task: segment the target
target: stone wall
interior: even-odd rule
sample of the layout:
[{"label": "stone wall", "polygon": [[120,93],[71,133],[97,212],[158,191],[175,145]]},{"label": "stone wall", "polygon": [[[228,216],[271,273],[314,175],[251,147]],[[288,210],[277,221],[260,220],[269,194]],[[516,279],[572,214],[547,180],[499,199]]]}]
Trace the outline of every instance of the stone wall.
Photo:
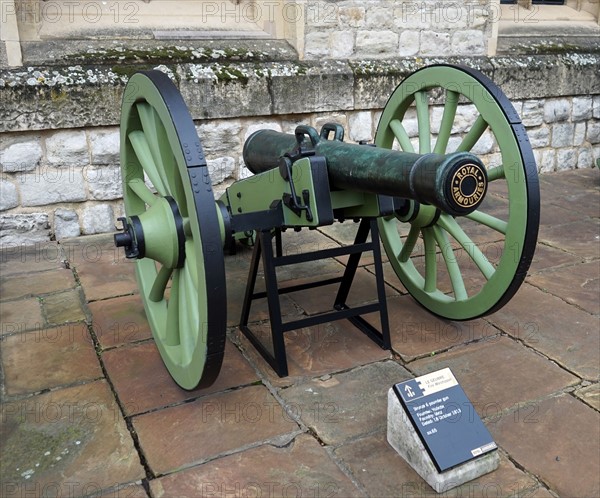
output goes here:
[{"label": "stone wall", "polygon": [[388,0],[368,0],[370,1],[318,2],[307,2],[304,13],[305,19],[304,55],[306,59],[325,58],[365,58],[403,56],[441,56],[458,54],[483,55],[488,54],[488,45],[492,32],[492,22],[498,22],[500,13],[498,4],[489,0],[466,2],[442,2],[435,0],[392,2]]},{"label": "stone wall", "polygon": [[[50,88],[28,84],[26,76],[20,85],[13,73],[12,87],[5,73],[0,95],[6,103],[35,90],[18,108],[8,106],[0,110],[0,122],[4,129],[0,151],[0,242],[5,245],[36,242],[113,231],[116,218],[123,215],[119,162],[118,110],[124,82],[113,85],[57,85]],[[244,81],[234,69],[228,68],[239,79],[206,83],[207,72],[201,72],[198,66],[177,67],[171,72],[189,105],[207,156],[215,190],[218,195],[233,181],[247,175],[241,159],[241,151],[245,138],[256,129],[267,127],[291,133],[298,124],[309,124],[318,128],[328,121],[338,122],[344,126],[349,141],[372,140],[382,108],[395,85],[416,68],[439,60],[407,60],[387,63],[325,64],[294,71],[282,64],[279,71],[262,78],[244,68],[248,79]],[[600,155],[600,100],[598,79],[600,58],[575,58],[536,59],[540,67],[530,62],[526,70],[519,59],[471,59],[470,64],[479,67],[502,86],[511,98],[527,129],[540,173],[573,168],[589,168]],[[473,150],[492,166],[500,160],[493,136],[486,132]],[[471,106],[460,105],[450,147],[468,130],[475,117]],[[406,129],[415,142],[417,134],[416,118],[409,109]],[[441,107],[432,107],[431,128],[435,134],[441,118]],[[180,78],[185,71],[199,76],[194,80]],[[85,106],[86,112],[72,114],[74,105]],[[101,105],[94,105],[92,98],[103,98]],[[90,118],[103,126],[90,126]],[[32,69],[29,78],[40,79]]]}]

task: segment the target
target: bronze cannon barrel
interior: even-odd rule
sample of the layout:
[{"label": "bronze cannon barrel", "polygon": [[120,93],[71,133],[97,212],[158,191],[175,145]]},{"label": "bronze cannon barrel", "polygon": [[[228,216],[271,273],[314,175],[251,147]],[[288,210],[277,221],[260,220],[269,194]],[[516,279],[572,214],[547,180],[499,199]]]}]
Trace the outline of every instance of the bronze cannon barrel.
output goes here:
[{"label": "bronze cannon barrel", "polygon": [[[328,140],[319,136],[314,128],[300,125],[294,135],[266,129],[255,132],[246,140],[243,150],[243,158],[246,166],[251,172],[256,174],[278,167],[283,157],[293,157],[298,154],[298,143],[306,144],[317,154],[326,158],[330,184],[335,188],[411,199],[421,203],[430,204],[454,216],[465,215],[475,210],[483,201],[487,188],[487,176],[485,166],[476,156],[465,152],[446,154],[420,154],[398,151],[377,147],[346,143],[339,140]],[[303,141],[306,136],[310,138],[309,143]]]}]

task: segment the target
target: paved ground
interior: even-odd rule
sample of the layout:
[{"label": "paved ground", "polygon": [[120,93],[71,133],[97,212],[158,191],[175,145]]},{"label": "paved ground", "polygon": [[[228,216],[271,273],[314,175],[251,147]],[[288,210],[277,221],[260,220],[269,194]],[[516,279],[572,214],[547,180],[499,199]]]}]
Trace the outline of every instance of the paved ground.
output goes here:
[{"label": "paved ground", "polygon": [[[435,319],[417,306],[386,267],[388,300],[394,353],[383,351],[344,321],[286,335],[291,376],[279,380],[235,329],[249,258],[248,252],[227,259],[230,328],[224,367],[216,384],[205,391],[185,392],[175,386],[162,365],[144,317],[130,263],[114,250],[107,235],[4,252],[1,267],[2,425],[0,455],[3,497],[104,495],[113,497],[254,496],[427,496],[435,494],[386,443],[386,393],[391,384],[450,365],[500,446],[500,469],[444,495],[462,497],[495,496],[594,498],[600,496],[599,283],[600,172],[591,170],[543,176],[541,180],[543,204],[539,249],[526,283],[510,304],[490,317],[460,324]],[[317,312],[325,305],[323,294],[303,292],[294,298],[285,295],[283,309],[287,316]],[[368,265],[360,269],[354,301],[372,300],[375,280]],[[348,237],[342,230],[306,233],[305,245],[333,246]],[[318,274],[340,273],[341,263],[331,260],[287,276],[297,279]],[[265,307],[254,310],[253,320],[265,319]]]}]

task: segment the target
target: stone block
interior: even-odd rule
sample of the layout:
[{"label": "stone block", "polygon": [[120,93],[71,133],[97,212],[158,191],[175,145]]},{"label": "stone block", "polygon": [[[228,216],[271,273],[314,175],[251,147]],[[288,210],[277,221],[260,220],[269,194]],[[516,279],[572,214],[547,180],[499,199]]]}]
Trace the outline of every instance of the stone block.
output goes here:
[{"label": "stone block", "polygon": [[596,95],[594,96],[593,97],[593,101],[592,116],[597,119],[600,119],[600,95]]},{"label": "stone block", "polygon": [[352,31],[347,30],[345,31],[336,31],[331,33],[330,38],[330,56],[335,59],[346,58],[350,57],[353,55],[355,47],[354,34]]},{"label": "stone block", "polygon": [[[269,64],[262,63],[258,65],[246,63],[236,63],[228,65],[215,65],[193,64],[182,66],[179,72],[181,80],[179,88],[193,119],[208,119],[263,115],[271,109],[271,98],[269,92],[267,74],[270,69]],[[273,63],[287,67],[291,66],[296,67],[293,63]]]},{"label": "stone block", "polygon": [[91,166],[85,170],[85,176],[88,182],[89,189],[92,199],[101,200],[112,200],[121,198],[123,196],[122,192],[121,169],[119,166],[107,166]]},{"label": "stone block", "polygon": [[551,148],[541,151],[541,155],[539,160],[537,161],[538,165],[538,171],[541,173],[553,172],[556,168],[556,150]]},{"label": "stone block", "polygon": [[423,30],[430,29],[438,20],[433,16],[429,15],[421,10],[427,4],[416,2],[398,2],[400,6],[394,8],[394,25],[400,29],[408,29]]},{"label": "stone block", "polygon": [[[310,112],[342,111],[354,108],[353,89],[353,75],[348,65],[339,61],[323,61],[318,65],[312,65],[304,69],[304,73],[301,78],[295,72],[277,70],[271,72],[272,113],[277,114],[304,114]],[[264,110],[259,114],[264,114]]]},{"label": "stone block", "polygon": [[389,30],[372,30],[374,31],[359,30],[356,35],[356,54],[362,57],[378,57],[393,56],[397,55],[399,37],[397,33]]},{"label": "stone block", "polygon": [[89,164],[89,153],[85,131],[72,131],[62,131],[55,133],[46,139],[46,157],[48,164],[56,167],[67,166],[84,166]]},{"label": "stone block", "polygon": [[394,27],[394,13],[393,8],[375,4],[376,5],[370,5],[366,12],[366,24],[369,28],[378,29],[382,29],[386,28],[389,29]]},{"label": "stone block", "polygon": [[45,213],[29,213],[27,214],[8,214],[0,215],[0,246],[13,245],[29,245],[50,240],[50,227],[48,221],[48,215]]},{"label": "stone block", "polygon": [[42,155],[42,149],[39,140],[28,140],[15,142],[9,145],[3,140],[4,144],[0,153],[0,159],[1,171],[6,173],[32,171],[39,165]]},{"label": "stone block", "polygon": [[76,211],[68,209],[64,209],[60,208],[55,210],[54,215],[54,231],[56,240],[61,240],[67,238],[76,237],[80,235],[79,217]]},{"label": "stone block", "polygon": [[573,146],[574,138],[574,131],[575,129],[573,123],[556,123],[552,128],[552,138],[551,143],[552,147],[566,147]]},{"label": "stone block", "polygon": [[432,460],[412,425],[408,415],[405,411],[392,388],[388,390],[388,414],[387,437],[388,442],[417,473],[438,493],[446,492],[460,485],[475,479],[498,468],[500,460],[496,450],[441,473],[437,471]]},{"label": "stone block", "polygon": [[91,164],[108,164],[110,165],[119,164],[120,158],[120,135],[118,129],[110,130],[104,130],[98,131],[93,129],[89,131],[89,137],[91,152]]},{"label": "stone block", "polygon": [[363,141],[369,141],[373,140],[373,133],[372,129],[373,125],[372,116],[369,111],[364,111],[349,115],[349,138],[356,142]]},{"label": "stone block", "polygon": [[539,126],[543,123],[544,119],[544,105],[543,100],[527,100],[523,102],[522,109],[521,119],[524,126],[529,127]]},{"label": "stone block", "polygon": [[477,118],[478,112],[474,105],[470,104],[465,105],[458,105],[456,115],[453,125],[452,129],[452,133],[464,133],[468,131]]},{"label": "stone block", "polygon": [[493,135],[489,130],[486,130],[479,140],[476,143],[473,147],[470,152],[476,155],[483,155],[491,153],[496,145],[497,145]]},{"label": "stone block", "polygon": [[83,211],[82,218],[82,231],[84,235],[109,232],[111,232],[115,230],[113,211],[111,204],[97,204],[99,205],[89,206]]},{"label": "stone block", "polygon": [[0,180],[0,211],[4,211],[17,206],[18,204],[18,197],[17,190],[14,184],[7,180]]},{"label": "stone block", "polygon": [[569,100],[564,98],[562,99],[547,99],[544,104],[544,119],[546,123],[553,123],[559,121],[564,121],[568,120],[571,114],[571,104]]},{"label": "stone block", "polygon": [[586,139],[591,144],[596,144],[600,143],[600,121],[593,121],[588,123]]},{"label": "stone block", "polygon": [[577,149],[571,148],[562,148],[557,150],[557,158],[556,167],[557,171],[573,169],[577,168],[577,161],[578,157],[577,153]]},{"label": "stone block", "polygon": [[447,33],[442,33],[434,31],[422,31],[420,39],[421,54],[423,55],[442,56],[447,56],[450,52],[450,35]]},{"label": "stone block", "polygon": [[527,130],[527,132],[532,148],[537,148],[549,146],[550,142],[550,131],[548,127],[544,126],[540,127]]},{"label": "stone block", "polygon": [[239,120],[227,120],[225,121],[215,121],[203,122],[196,127],[198,135],[200,139],[206,156],[209,157],[217,155],[231,154],[239,149],[241,145],[239,135],[242,127]]},{"label": "stone block", "polygon": [[420,45],[419,46],[420,35],[419,31],[413,30],[405,30],[400,34],[398,55],[404,57],[409,56],[413,56],[417,55],[419,51]]},{"label": "stone block", "polygon": [[594,163],[594,159],[591,146],[586,146],[578,149],[577,168],[581,169],[585,168],[589,168],[593,167]]},{"label": "stone block", "polygon": [[329,32],[325,31],[314,31],[309,33],[305,37],[304,54],[307,59],[317,59],[323,57],[327,57],[330,55],[329,50]]},{"label": "stone block", "polygon": [[216,185],[221,183],[227,179],[233,178],[236,167],[235,158],[227,156],[207,161],[210,176],[212,184]]},{"label": "stone block", "polygon": [[574,146],[578,146],[582,145],[585,140],[586,132],[586,122],[579,122],[575,124],[574,135]]},{"label": "stone block", "polygon": [[467,54],[472,55],[486,55],[486,45],[483,31],[477,30],[462,30],[456,32],[452,37],[452,52],[458,55],[463,55]]},{"label": "stone block", "polygon": [[[366,11],[364,7],[351,6],[349,7],[343,7],[339,8],[339,18],[341,25],[345,27],[358,28],[364,26],[365,22],[366,15]],[[374,8],[376,6],[372,6],[370,10]]]},{"label": "stone block", "polygon": [[572,106],[572,121],[578,121],[590,119],[592,117],[593,109],[593,100],[591,96],[579,96],[573,97]]},{"label": "stone block", "polygon": [[45,168],[39,172],[20,176],[21,206],[35,206],[59,203],[62,202],[78,202],[86,200],[86,194],[82,171],[71,169],[55,169]]},{"label": "stone block", "polygon": [[494,68],[493,79],[502,89],[510,99],[522,99],[545,98],[551,95],[557,96],[587,95],[596,93],[598,65],[600,61],[600,54],[587,54],[583,57],[578,52],[558,55],[514,56],[495,56],[490,60]]},{"label": "stone block", "polygon": [[45,130],[49,128],[49,123],[55,129],[77,128],[118,125],[124,86],[127,79],[123,74],[113,73],[111,65],[91,67],[55,65],[39,71],[40,77],[32,82],[31,74],[20,68],[4,72],[2,78],[8,84],[0,85],[0,100],[3,104],[0,108],[0,131],[20,131]]}]

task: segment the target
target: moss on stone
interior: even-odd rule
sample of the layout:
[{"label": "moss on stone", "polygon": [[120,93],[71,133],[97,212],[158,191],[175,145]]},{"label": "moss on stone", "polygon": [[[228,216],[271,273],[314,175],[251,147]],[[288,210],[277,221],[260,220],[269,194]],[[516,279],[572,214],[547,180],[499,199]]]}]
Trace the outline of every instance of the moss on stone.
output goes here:
[{"label": "moss on stone", "polygon": [[248,75],[238,68],[234,66],[228,65],[223,66],[220,65],[211,67],[217,79],[217,80],[226,83],[230,83],[234,81],[238,82],[238,81],[245,85],[248,83],[249,79]]},{"label": "moss on stone", "polygon": [[0,457],[3,478],[8,482],[26,481],[40,473],[47,473],[57,466],[80,448],[85,434],[83,429],[66,421],[57,422],[41,427],[31,427],[28,423],[13,417],[6,425],[7,430],[3,431],[5,440],[3,442],[5,449]]}]

